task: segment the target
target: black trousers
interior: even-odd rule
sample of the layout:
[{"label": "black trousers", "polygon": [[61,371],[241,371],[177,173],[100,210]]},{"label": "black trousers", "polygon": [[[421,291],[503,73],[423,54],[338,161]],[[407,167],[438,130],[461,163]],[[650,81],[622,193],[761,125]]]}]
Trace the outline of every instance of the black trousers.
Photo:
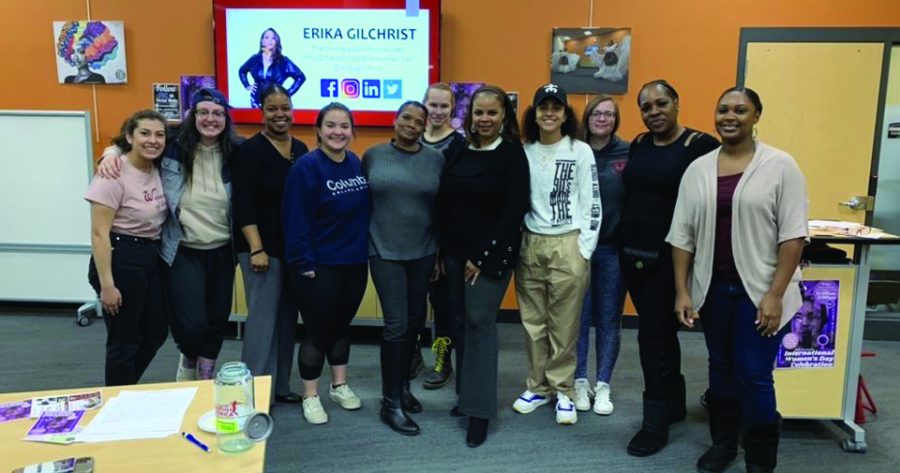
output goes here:
[{"label": "black trousers", "polygon": [[436,281],[429,283],[428,291],[429,299],[433,312],[433,326],[434,338],[449,337],[452,341],[453,315],[450,310],[449,291],[447,284],[447,278],[442,276]]},{"label": "black trousers", "polygon": [[[112,257],[111,266],[115,286],[121,293],[122,303],[118,314],[103,313],[107,330],[105,373],[105,385],[111,386],[136,384],[168,336],[168,327],[166,323],[164,298],[159,269],[163,263],[157,253],[158,242],[149,239],[111,233]],[[91,258],[88,274],[89,282],[99,296],[101,288],[94,260]]]},{"label": "black trousers", "polygon": [[674,391],[682,390],[681,359],[680,345],[677,334],[680,327],[674,312],[675,292],[671,248],[667,245],[660,251],[657,264],[638,269],[623,257],[622,262],[622,270],[626,286],[638,313],[638,336],[639,352],[645,385],[645,392],[650,398],[661,400],[679,395]]},{"label": "black trousers", "polygon": [[349,362],[350,342],[350,324],[358,309],[366,289],[368,278],[367,263],[349,265],[319,265],[315,271],[315,278],[308,278],[300,276],[295,269],[288,269],[292,286],[298,299],[305,332],[298,353],[298,363],[302,380],[314,380],[320,377],[326,357],[331,366],[345,365]]},{"label": "black trousers", "polygon": [[213,360],[217,358],[222,346],[232,304],[235,264],[230,242],[218,248],[207,250],[194,249],[183,246],[179,248],[171,267],[164,267],[163,274],[171,305],[169,321],[173,336],[182,354],[186,357],[193,359],[199,356]]}]

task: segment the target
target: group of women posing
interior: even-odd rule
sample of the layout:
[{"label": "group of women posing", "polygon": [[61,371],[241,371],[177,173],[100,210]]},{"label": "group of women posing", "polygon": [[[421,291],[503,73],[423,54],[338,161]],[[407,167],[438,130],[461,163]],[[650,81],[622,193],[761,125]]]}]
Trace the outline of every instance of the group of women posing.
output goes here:
[{"label": "group of women posing", "polygon": [[[644,384],[642,427],[627,445],[630,455],[653,455],[667,444],[669,425],[685,418],[685,389],[676,330],[701,315],[710,357],[709,412],[713,446],[697,461],[699,471],[724,471],[736,456],[741,427],[748,471],[774,470],[781,421],[775,408],[772,362],[786,323],[800,305],[798,260],[806,235],[805,182],[791,156],[755,140],[754,127],[763,109],[752,89],[730,88],[718,100],[714,122],[723,142],[678,124],[679,96],[667,81],[654,81],[642,86],[637,100],[647,131],[629,144],[615,135],[621,120],[616,103],[605,95],[592,100],[585,111],[581,128],[563,90],[552,83],[538,88],[520,129],[507,93],[491,84],[475,90],[465,121],[465,139],[448,130],[454,96],[445,84],[431,85],[423,102],[405,102],[396,115],[392,141],[367,150],[362,161],[347,148],[354,135],[353,115],[343,104],[331,103],[317,115],[315,151],[290,136],[292,106],[288,92],[276,84],[260,92],[265,129],[239,146],[231,131],[226,102],[219,92],[207,89],[195,94],[191,115],[171,141],[160,116],[144,110],[129,119],[86,196],[92,202],[94,255],[90,276],[108,315],[107,384],[135,383],[166,336],[166,312],[181,353],[178,378],[211,377],[231,299],[232,250],[243,268],[250,312],[243,357],[255,374],[274,374],[277,400],[302,403],[304,416],[311,424],[328,422],[316,386],[327,358],[331,369],[330,399],[348,410],[362,405],[347,383],[350,322],[361,303],[369,268],[384,311],[381,420],[400,434],[416,435],[420,428],[409,415],[423,408],[409,390],[409,370],[431,291],[444,351],[452,344],[456,355],[458,404],[450,415],[468,417],[466,443],[475,448],[486,440],[489,422],[497,417],[497,312],[513,271],[527,343],[529,375],[513,409],[526,415],[556,397],[556,418],[561,425],[577,422],[576,410],[590,410],[611,415],[610,380],[618,352],[620,319],[626,287],[639,313],[638,339]],[[298,306],[306,327],[298,356],[304,393],[296,397],[288,389],[294,328]],[[597,375],[593,391],[586,375],[590,324],[596,325]],[[449,370],[441,366],[437,386],[449,379]],[[157,251],[167,264],[156,265]]]}]

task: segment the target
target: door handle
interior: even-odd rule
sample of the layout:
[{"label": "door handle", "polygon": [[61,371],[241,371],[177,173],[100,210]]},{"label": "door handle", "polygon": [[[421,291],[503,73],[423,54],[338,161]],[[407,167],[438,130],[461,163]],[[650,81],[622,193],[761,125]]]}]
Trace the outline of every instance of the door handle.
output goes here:
[{"label": "door handle", "polygon": [[874,210],[874,196],[854,196],[847,200],[848,201],[839,202],[839,205],[847,207],[852,210],[861,211],[870,211]]}]

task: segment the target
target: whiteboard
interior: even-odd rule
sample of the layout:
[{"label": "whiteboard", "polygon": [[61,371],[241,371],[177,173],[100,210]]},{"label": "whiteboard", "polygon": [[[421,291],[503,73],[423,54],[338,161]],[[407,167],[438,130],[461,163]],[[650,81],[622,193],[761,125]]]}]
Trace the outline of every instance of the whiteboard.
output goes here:
[{"label": "whiteboard", "polygon": [[93,174],[90,117],[87,111],[14,111],[0,110],[0,300],[70,302],[88,302],[96,297],[86,278],[90,255],[90,206],[83,198]]}]

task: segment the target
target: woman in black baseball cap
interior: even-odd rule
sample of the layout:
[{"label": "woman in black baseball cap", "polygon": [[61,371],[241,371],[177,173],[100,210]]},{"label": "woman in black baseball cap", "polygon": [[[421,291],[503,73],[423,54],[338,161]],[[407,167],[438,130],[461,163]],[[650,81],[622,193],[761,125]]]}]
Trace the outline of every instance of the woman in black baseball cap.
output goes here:
[{"label": "woman in black baseball cap", "polygon": [[524,232],[515,281],[522,322],[526,332],[529,373],[526,382],[526,389],[512,405],[516,412],[527,414],[545,404],[555,401],[556,419],[559,424],[574,424],[577,420],[574,398],[575,349],[578,339],[582,303],[590,272],[590,259],[597,241],[601,217],[601,205],[594,158],[590,146],[575,138],[578,127],[577,118],[572,108],[568,105],[566,91],[551,82],[538,88],[523,120],[525,151],[528,160],[530,180],[530,210],[524,217]]}]

